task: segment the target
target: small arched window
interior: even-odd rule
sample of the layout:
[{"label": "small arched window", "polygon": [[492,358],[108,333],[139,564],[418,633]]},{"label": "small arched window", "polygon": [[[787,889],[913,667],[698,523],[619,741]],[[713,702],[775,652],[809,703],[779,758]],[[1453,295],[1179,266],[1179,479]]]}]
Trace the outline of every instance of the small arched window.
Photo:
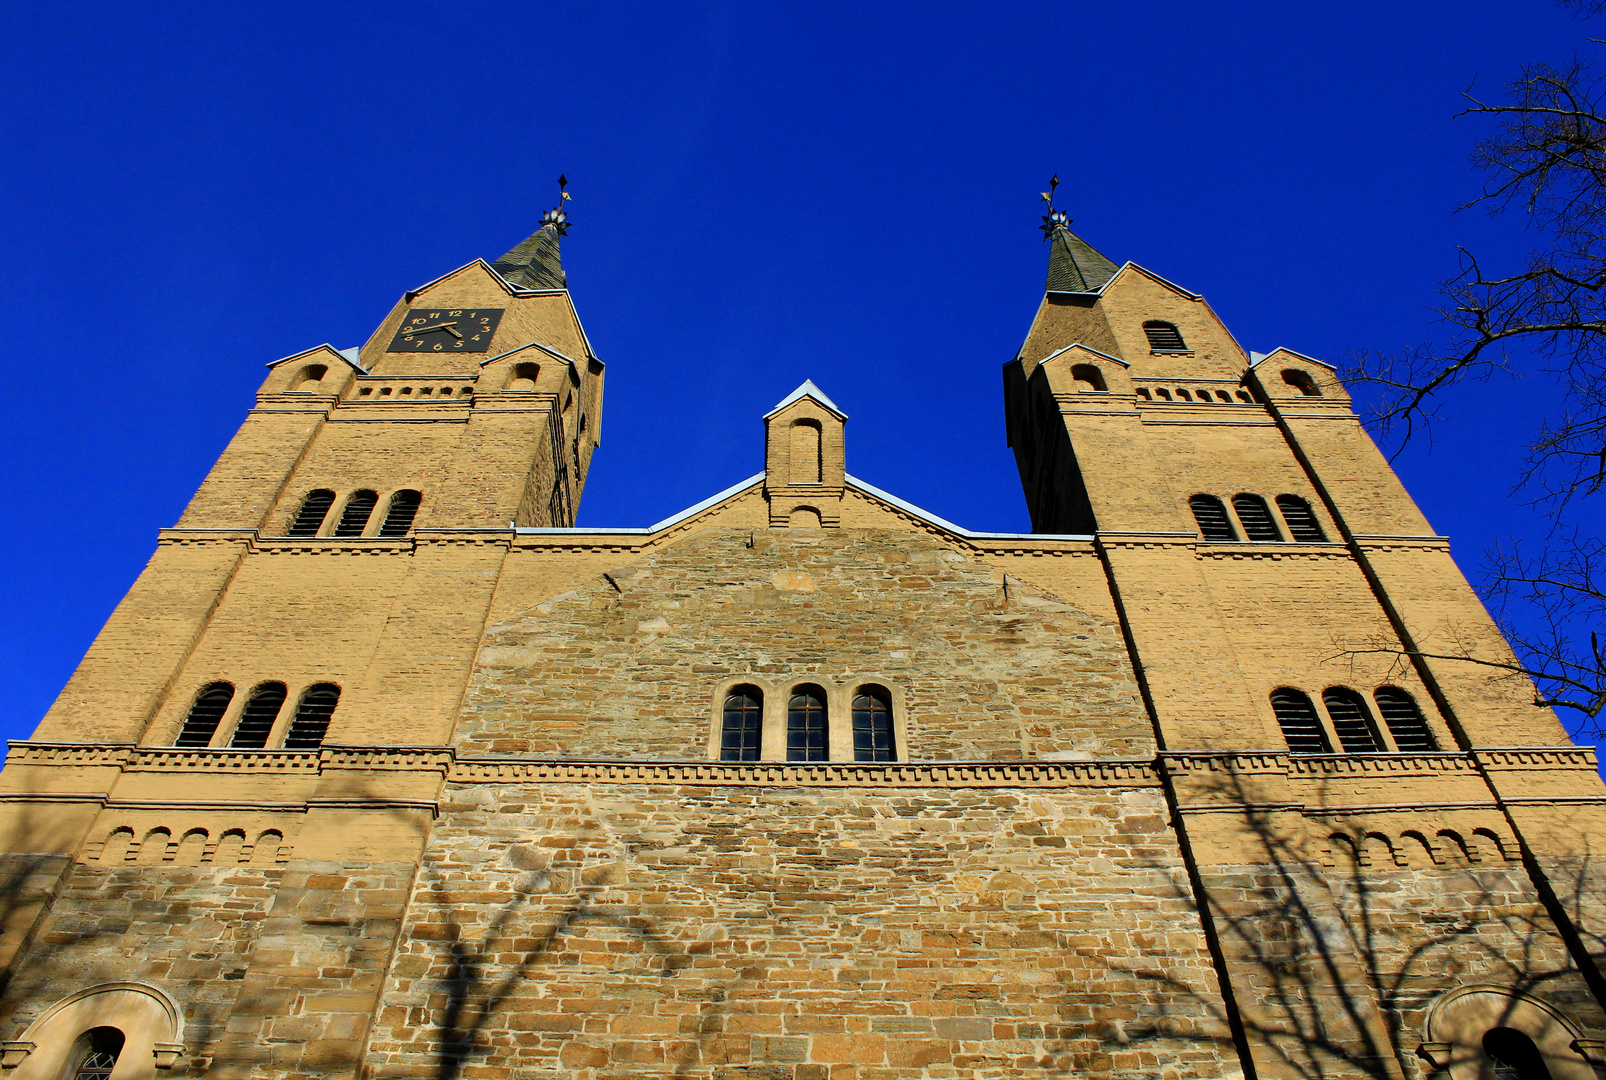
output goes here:
[{"label": "small arched window", "polygon": [[308,493],[289,529],[288,535],[292,537],[316,537],[335,499],[335,493],[327,489],[317,489]]},{"label": "small arched window", "polygon": [[1298,496],[1285,494],[1277,496],[1275,501],[1295,542],[1325,542],[1327,538],[1309,504],[1306,500]]},{"label": "small arched window", "polygon": [[1283,381],[1290,386],[1296,389],[1304,396],[1322,396],[1322,392],[1308,372],[1296,369],[1284,369],[1281,373]]},{"label": "small arched window", "polygon": [[526,362],[517,364],[513,367],[510,378],[505,388],[509,392],[533,392],[536,388],[539,371],[539,364]]},{"label": "small arched window", "polygon": [[1258,542],[1267,541],[1281,541],[1283,537],[1277,527],[1264,499],[1257,495],[1247,494],[1239,494],[1232,497],[1233,506],[1249,540]]},{"label": "small arched window", "polygon": [[287,694],[285,683],[269,682],[257,687],[241,712],[241,716],[229,745],[234,748],[264,748]]},{"label": "small arched window", "polygon": [[421,501],[421,494],[413,490],[403,490],[395,493],[390,500],[385,517],[379,532],[380,537],[400,537],[405,535],[411,528]]},{"label": "small arched window", "polygon": [[1326,754],[1331,752],[1331,747],[1313,704],[1307,695],[1296,689],[1284,687],[1273,691],[1270,696],[1272,706],[1290,752],[1294,754]]},{"label": "small arched window", "polygon": [[1551,1080],[1551,1074],[1538,1047],[1528,1035],[1514,1028],[1496,1027],[1486,1032],[1482,1040],[1482,1046],[1495,1080]]},{"label": "small arched window", "polygon": [[1421,711],[1413,697],[1404,690],[1391,686],[1377,688],[1374,695],[1380,713],[1398,750],[1408,753],[1437,751],[1438,747]]},{"label": "small arched window", "polygon": [[314,749],[320,747],[326,735],[332,714],[339,700],[340,690],[335,684],[321,683],[311,687],[302,695],[284,742],[284,749]]},{"label": "small arched window", "polygon": [[897,760],[892,720],[890,696],[884,688],[877,686],[859,687],[852,701],[852,716],[851,721],[855,761],[893,761]]},{"label": "small arched window", "polygon": [[1369,709],[1361,695],[1347,688],[1333,687],[1323,692],[1323,699],[1343,752],[1351,754],[1383,752],[1384,748]]},{"label": "small arched window", "polygon": [[84,1032],[78,1039],[73,1051],[71,1080],[108,1080],[116,1064],[125,1043],[124,1033],[119,1029],[108,1026],[99,1026]]},{"label": "small arched window", "polygon": [[1102,373],[1094,364],[1079,364],[1072,367],[1071,374],[1079,392],[1107,392],[1107,386]]},{"label": "small arched window", "polygon": [[291,389],[292,392],[314,392],[327,373],[327,367],[323,365],[309,365],[299,372]]},{"label": "small arched window", "polygon": [[1188,390],[1178,387],[1175,391],[1177,400],[1187,402],[1193,400]]},{"label": "small arched window", "polygon": [[1209,541],[1236,541],[1238,538],[1227,514],[1225,507],[1219,498],[1205,494],[1197,494],[1189,498],[1189,504],[1198,524],[1202,539]]},{"label": "small arched window", "polygon": [[214,682],[204,687],[197,695],[187,716],[175,745],[180,747],[203,748],[209,745],[234,694],[234,687],[226,682]]},{"label": "small arched window", "polygon": [[378,500],[377,494],[370,490],[361,490],[352,494],[346,504],[334,533],[336,537],[346,538],[362,536]]},{"label": "small arched window", "polygon": [[1170,391],[1164,388],[1158,388],[1154,391],[1159,400],[1171,401],[1172,397]]},{"label": "small arched window", "polygon": [[731,689],[726,696],[723,709],[720,758],[726,761],[758,761],[760,756],[762,721],[762,693],[756,686],[742,685]]},{"label": "small arched window", "polygon": [[794,689],[788,704],[787,743],[787,759],[791,761],[826,761],[829,756],[826,695],[819,686],[805,685]]},{"label": "small arched window", "polygon": [[1151,394],[1148,389],[1139,387],[1141,388],[1136,388],[1136,393],[1139,398],[1146,401],[1151,400]]},{"label": "small arched window", "polygon": [[1148,339],[1152,352],[1187,352],[1187,347],[1177,326],[1173,323],[1151,319],[1143,324],[1143,329]]},{"label": "small arched window", "polygon": [[795,421],[790,428],[790,483],[819,483],[822,478],[822,427],[817,421],[809,419]]}]

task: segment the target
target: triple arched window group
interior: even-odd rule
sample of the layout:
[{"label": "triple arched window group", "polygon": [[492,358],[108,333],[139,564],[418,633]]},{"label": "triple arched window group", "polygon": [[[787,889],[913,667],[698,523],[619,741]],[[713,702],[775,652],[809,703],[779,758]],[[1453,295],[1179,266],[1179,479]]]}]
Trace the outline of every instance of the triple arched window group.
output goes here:
[{"label": "triple arched window group", "polygon": [[339,538],[375,535],[382,537],[402,537],[411,529],[421,502],[421,494],[415,490],[400,490],[389,496],[383,516],[374,528],[374,512],[380,500],[378,493],[369,489],[357,490],[347,495],[331,530],[325,531],[337,498],[335,491],[327,489],[316,489],[308,493],[289,527],[287,535],[293,537],[315,537],[326,534]]},{"label": "triple arched window group", "polygon": [[1208,493],[1190,496],[1189,504],[1199,528],[1201,538],[1206,541],[1238,541],[1241,536],[1255,542],[1267,541],[1324,542],[1328,539],[1309,503],[1302,497],[1290,494],[1276,496],[1277,515],[1273,513],[1264,498],[1256,494],[1240,493],[1231,497],[1231,515],[1221,499]]},{"label": "triple arched window group", "polygon": [[[286,683],[268,680],[255,687],[240,709],[224,745],[231,748],[264,749],[274,736],[288,695]],[[340,688],[333,683],[317,683],[302,691],[282,738],[282,749],[316,749],[322,745],[340,695]],[[236,695],[235,686],[222,681],[209,684],[201,689],[194,700],[176,741],[175,746],[201,748],[214,745]]]},{"label": "triple arched window group", "polygon": [[[1381,686],[1371,695],[1377,707],[1375,716],[1364,695],[1352,689],[1334,686],[1322,691],[1320,713],[1309,695],[1292,687],[1281,687],[1271,692],[1270,701],[1291,755],[1333,754],[1336,740],[1337,751],[1346,754],[1437,752],[1438,746],[1414,697],[1396,686]],[[1374,717],[1382,717],[1382,726]]]},{"label": "triple arched window group", "polygon": [[[770,753],[764,744],[765,712],[764,690],[748,683],[731,687],[725,694],[720,720],[719,757],[726,761],[783,760],[801,762],[831,761],[833,722],[827,690],[817,684],[805,683],[791,687],[786,699],[783,744]],[[867,684],[855,687],[851,695],[847,731],[837,741],[851,746],[852,760],[864,762],[890,762],[899,760],[891,693],[883,686]]]}]

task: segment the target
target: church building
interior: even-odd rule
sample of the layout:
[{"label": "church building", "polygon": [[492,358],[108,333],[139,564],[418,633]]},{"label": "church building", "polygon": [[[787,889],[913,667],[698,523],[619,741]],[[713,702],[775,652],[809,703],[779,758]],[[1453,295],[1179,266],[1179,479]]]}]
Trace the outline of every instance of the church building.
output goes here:
[{"label": "church building", "polygon": [[809,381],[751,420],[765,469],[650,527],[577,528],[574,516],[601,437],[604,377],[561,270],[562,205],[520,246],[407,291],[361,348],[307,347],[272,364],[240,428],[29,740],[11,742],[0,780],[0,1080],[916,1080],[1216,1080],[1594,1080],[1606,1066],[1606,795],[1594,757],[1498,665],[1513,654],[1450,555],[1365,432],[1332,365],[1288,348],[1246,352],[1199,293],[1092,248],[1049,206],[1047,287],[1018,351],[1001,341],[1003,422],[1034,525],[1030,533],[971,532],[852,474],[848,415]]}]

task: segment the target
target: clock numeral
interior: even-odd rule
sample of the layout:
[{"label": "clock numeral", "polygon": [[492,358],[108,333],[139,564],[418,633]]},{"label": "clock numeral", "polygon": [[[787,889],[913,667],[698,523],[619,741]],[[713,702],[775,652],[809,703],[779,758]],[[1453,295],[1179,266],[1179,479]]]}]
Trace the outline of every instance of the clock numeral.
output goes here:
[{"label": "clock numeral", "polygon": [[481,340],[482,335],[477,334],[468,340],[477,341]]},{"label": "clock numeral", "polygon": [[455,310],[450,312],[453,317],[460,316],[464,313],[460,310]]},{"label": "clock numeral", "polygon": [[436,343],[433,347],[435,351],[441,351],[444,346],[440,343]]}]

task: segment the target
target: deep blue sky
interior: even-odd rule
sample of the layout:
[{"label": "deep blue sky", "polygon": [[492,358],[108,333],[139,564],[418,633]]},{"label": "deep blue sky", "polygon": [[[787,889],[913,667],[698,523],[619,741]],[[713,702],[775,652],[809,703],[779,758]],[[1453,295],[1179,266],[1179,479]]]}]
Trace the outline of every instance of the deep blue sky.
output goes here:
[{"label": "deep blue sky", "polygon": [[[1207,296],[1247,348],[1291,347],[1327,359],[1429,339],[1436,281],[1454,272],[1456,244],[1473,245],[1492,266],[1515,261],[1530,240],[1518,223],[1452,211],[1478,189],[1466,156],[1479,122],[1452,119],[1469,84],[1492,96],[1527,61],[1568,59],[1602,31],[1545,2],[993,4],[316,4],[10,5],[1,19],[0,279],[10,376],[0,413],[9,461],[0,502],[0,571],[5,609],[0,735],[26,737],[243,417],[268,360],[322,342],[360,343],[401,293],[477,256],[495,258],[532,230],[565,171],[574,196],[564,257],[576,303],[608,371],[605,426],[581,513],[582,524],[647,525],[761,468],[760,414],[810,376],[849,413],[849,471],[963,525],[997,531],[1030,527],[1001,425],[1000,367],[1019,345],[1044,285],[1037,193],[1055,171],[1076,230],[1118,262],[1129,258]],[[1399,464],[1408,486],[1469,571],[1496,536],[1539,529],[1507,496],[1521,442],[1552,396],[1544,378],[1479,385],[1460,395],[1435,447],[1413,446]]]}]

